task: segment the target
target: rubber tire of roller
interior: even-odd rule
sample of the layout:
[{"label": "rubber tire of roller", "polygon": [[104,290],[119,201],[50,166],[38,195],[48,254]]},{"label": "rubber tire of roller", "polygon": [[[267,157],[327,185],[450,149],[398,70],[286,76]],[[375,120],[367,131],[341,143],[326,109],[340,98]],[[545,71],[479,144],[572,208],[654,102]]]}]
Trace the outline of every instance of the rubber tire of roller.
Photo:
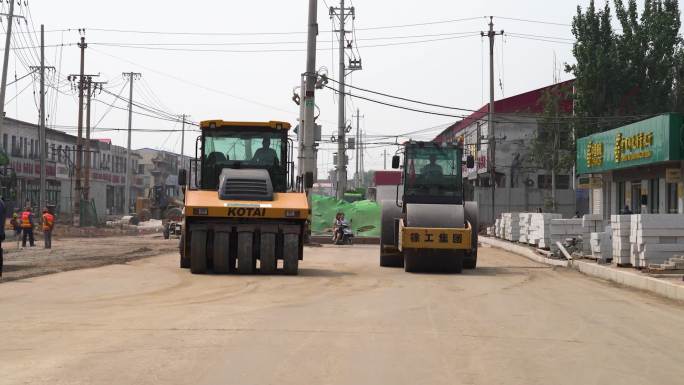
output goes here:
[{"label": "rubber tire of roller", "polygon": [[230,232],[214,232],[213,263],[213,268],[215,273],[220,274],[225,274],[230,272],[229,258],[230,248]]},{"label": "rubber tire of roller", "polygon": [[413,252],[405,251],[403,254],[403,263],[405,272],[417,272],[421,270],[421,262],[419,257]]},{"label": "rubber tire of roller", "polygon": [[286,275],[298,275],[299,249],[299,234],[284,234],[283,237],[283,270]]},{"label": "rubber tire of roller", "polygon": [[463,268],[466,269],[476,269],[477,263],[477,250],[473,250],[472,252],[471,250],[471,255],[464,257],[463,264]]},{"label": "rubber tire of roller", "polygon": [[385,200],[381,202],[382,206],[381,221],[380,248],[380,266],[385,267],[404,267],[404,256],[400,253],[393,254],[384,252],[384,245],[396,245],[395,220],[401,216],[401,208],[397,207],[395,201],[389,200]]},{"label": "rubber tire of roller", "polygon": [[255,270],[255,262],[253,250],[253,233],[249,232],[238,232],[238,237],[237,244],[238,274],[254,274]]},{"label": "rubber tire of roller", "polygon": [[180,264],[180,268],[181,268],[185,269],[190,268],[190,259],[185,257],[184,255],[185,243],[185,238],[184,234],[181,234],[179,241],[179,248]]},{"label": "rubber tire of roller", "polygon": [[[404,255],[401,253],[394,254],[380,254],[380,267],[392,267],[399,268],[404,267]],[[381,247],[382,249],[382,244]]]},{"label": "rubber tire of roller", "polygon": [[190,265],[191,273],[196,274],[205,274],[207,267],[206,245],[207,239],[207,233],[205,229],[204,231],[193,231],[191,239],[190,256]]},{"label": "rubber tire of roller", "polygon": [[469,201],[464,202],[465,220],[471,223],[473,228],[471,240],[471,251],[465,254],[464,256],[463,269],[475,269],[477,265],[478,240],[479,220],[478,216],[479,214],[477,202]]},{"label": "rubber tire of roller", "polygon": [[277,269],[277,260],[275,252],[276,240],[276,234],[272,233],[261,233],[260,252],[260,273],[265,274],[274,274]]},{"label": "rubber tire of roller", "polygon": [[454,252],[454,255],[450,255],[449,258],[444,259],[444,272],[448,273],[461,274],[464,268],[464,263],[465,257],[464,252]]}]

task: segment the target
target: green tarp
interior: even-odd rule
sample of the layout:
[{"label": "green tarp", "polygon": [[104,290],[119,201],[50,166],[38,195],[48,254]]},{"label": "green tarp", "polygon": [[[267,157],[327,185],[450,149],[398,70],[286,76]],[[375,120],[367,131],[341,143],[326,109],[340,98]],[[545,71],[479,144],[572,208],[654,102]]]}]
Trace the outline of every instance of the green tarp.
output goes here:
[{"label": "green tarp", "polygon": [[346,221],[350,223],[355,235],[361,237],[379,237],[380,233],[380,222],[381,210],[379,204],[373,201],[363,200],[350,203],[339,201],[335,198],[313,194],[312,197],[312,220],[311,229],[313,235],[330,234],[332,231],[332,227],[336,213],[341,212],[345,214]]}]

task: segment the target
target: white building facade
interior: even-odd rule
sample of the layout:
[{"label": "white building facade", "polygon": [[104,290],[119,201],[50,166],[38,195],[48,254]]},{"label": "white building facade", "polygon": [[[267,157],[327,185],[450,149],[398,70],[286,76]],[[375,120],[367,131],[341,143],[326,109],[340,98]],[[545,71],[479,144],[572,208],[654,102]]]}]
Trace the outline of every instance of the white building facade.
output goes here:
[{"label": "white building facade", "polygon": [[[29,205],[37,209],[39,204],[40,172],[38,133],[38,125],[5,117],[0,139],[1,147],[10,159],[10,167],[17,174],[16,197],[5,197],[7,201],[12,201],[16,209]],[[90,162],[90,184],[89,195],[99,216],[110,214],[121,214],[124,210],[124,192],[126,169],[126,148],[112,145],[108,140],[90,140],[90,155],[84,153],[82,185],[85,181],[85,162]],[[66,217],[73,214],[76,191],[76,136],[59,131],[48,129],[46,133],[46,200],[49,205],[54,205],[57,213],[61,216]],[[133,179],[131,185],[131,204],[142,193],[143,181],[139,166],[140,156],[132,152],[131,166],[133,173]]]},{"label": "white building facade", "polygon": [[[555,211],[550,173],[532,162],[530,155],[532,142],[537,136],[539,125],[539,119],[542,108],[541,97],[546,90],[572,84],[567,82],[503,99],[495,102],[495,134],[496,138],[495,155],[495,189],[492,185],[489,144],[488,105],[446,129],[434,140],[439,141],[456,142],[462,140],[464,144],[464,156],[471,155],[475,158],[475,167],[469,169],[464,165],[463,174],[466,199],[477,201],[479,206],[480,224],[491,224],[493,219],[505,212],[535,212],[540,209],[545,212],[554,211],[568,217],[575,215],[577,207],[572,170],[556,174]],[[492,209],[492,192],[494,192],[494,209]]]}]

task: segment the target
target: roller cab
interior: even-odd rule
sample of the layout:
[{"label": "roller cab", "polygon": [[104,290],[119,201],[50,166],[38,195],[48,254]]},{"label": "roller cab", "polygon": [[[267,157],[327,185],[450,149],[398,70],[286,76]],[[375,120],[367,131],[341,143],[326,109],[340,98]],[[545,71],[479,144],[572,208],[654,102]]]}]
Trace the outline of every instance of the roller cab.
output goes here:
[{"label": "roller cab", "polygon": [[292,145],[287,136],[290,125],[284,122],[228,122],[220,120],[200,122],[201,136],[197,138],[196,158],[190,170],[181,170],[179,180],[185,187],[185,202],[184,223],[180,246],[180,265],[196,274],[210,272],[219,273],[264,274],[283,273],[293,275],[298,273],[298,261],[303,258],[303,242],[306,225],[310,212],[306,196],[303,192],[297,191],[293,178]]},{"label": "roller cab", "polygon": [[[403,200],[399,201],[399,186],[397,186],[397,200],[382,202],[380,265],[387,267],[404,267],[406,271],[415,272],[421,271],[454,272],[460,273],[464,268],[475,268],[477,261],[477,204],[473,202],[465,202],[463,198],[462,167],[463,150],[460,144],[421,142],[412,142],[405,143],[400,155],[393,157],[393,168],[403,168]],[[400,158],[403,153],[403,166]]]}]

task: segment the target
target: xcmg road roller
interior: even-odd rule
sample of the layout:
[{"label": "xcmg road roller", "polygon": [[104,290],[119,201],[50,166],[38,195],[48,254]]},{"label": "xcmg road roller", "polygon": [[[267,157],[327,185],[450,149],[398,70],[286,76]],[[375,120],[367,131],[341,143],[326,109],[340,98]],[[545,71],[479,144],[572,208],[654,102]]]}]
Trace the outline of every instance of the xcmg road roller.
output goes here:
[{"label": "xcmg road roller", "polygon": [[[428,271],[461,273],[463,269],[475,269],[477,262],[478,236],[478,209],[477,202],[465,202],[462,177],[463,159],[463,146],[459,143],[444,143],[411,141],[404,144],[401,150],[392,158],[392,167],[396,169],[402,168],[402,185],[397,186],[396,200],[382,201],[380,265],[387,267],[403,267],[408,272]],[[473,167],[474,159],[470,155],[465,159],[469,168]],[[403,184],[403,194],[401,200],[399,190]]]}]

